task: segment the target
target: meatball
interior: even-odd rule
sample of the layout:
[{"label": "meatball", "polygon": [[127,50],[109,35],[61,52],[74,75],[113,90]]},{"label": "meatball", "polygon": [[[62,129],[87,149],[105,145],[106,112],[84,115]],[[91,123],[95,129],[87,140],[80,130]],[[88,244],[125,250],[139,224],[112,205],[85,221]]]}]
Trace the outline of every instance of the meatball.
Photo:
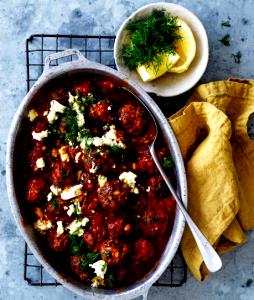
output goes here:
[{"label": "meatball", "polygon": [[93,176],[90,174],[86,172],[84,172],[81,177],[81,181],[83,185],[84,189],[84,190],[88,191],[92,191],[94,190],[94,186],[98,183],[95,180],[94,176]]},{"label": "meatball", "polygon": [[141,152],[143,152],[147,150],[147,145],[151,143],[154,139],[156,134],[156,129],[153,123],[151,121],[147,126],[146,131],[140,136],[136,137],[134,136],[131,140],[134,145],[135,143],[136,149],[136,151],[140,153]]},{"label": "meatball", "polygon": [[38,119],[38,120],[34,126],[33,126],[32,130],[36,132],[36,133],[40,133],[38,132],[44,131],[48,129],[48,125],[46,120]]},{"label": "meatball", "polygon": [[118,209],[120,206],[125,204],[128,198],[129,193],[129,189],[127,187],[123,186],[121,182],[118,180],[114,179],[105,183],[102,187],[98,188],[97,193],[98,193],[98,197],[104,209],[111,210],[113,211]]},{"label": "meatball", "polygon": [[67,219],[68,219],[68,215],[66,213],[60,205],[58,200],[54,200],[54,202],[49,202],[46,204],[45,215],[46,219],[47,219],[53,222],[60,221],[60,220],[63,221]]},{"label": "meatball", "polygon": [[100,251],[102,258],[109,266],[121,264],[126,257],[129,252],[129,249],[126,243],[117,241],[109,240],[108,240],[101,244]]},{"label": "meatball", "polygon": [[136,163],[137,164],[133,164],[133,168],[138,171],[141,172],[145,172],[149,174],[153,174],[157,172],[158,172],[157,168],[152,158],[150,153],[148,152],[144,152],[142,156],[139,157]]},{"label": "meatball", "polygon": [[168,195],[169,193],[169,191],[167,186],[164,180],[160,174],[153,176],[148,179],[148,185],[150,189],[150,193],[153,194],[154,194],[159,197],[164,197]]},{"label": "meatball", "polygon": [[87,156],[84,160],[85,168],[87,172],[91,173],[95,173],[98,169],[103,173],[107,172],[112,171],[113,165],[114,167],[115,162],[114,158],[110,154],[105,151],[104,153],[103,150],[99,153],[97,153],[91,152],[91,155]]},{"label": "meatball", "polygon": [[82,206],[82,210],[83,214],[89,217],[93,217],[93,216],[96,212],[100,206],[100,202],[98,198],[96,192],[89,194],[89,196],[84,199]]},{"label": "meatball", "polygon": [[112,113],[112,105],[109,101],[105,100],[104,102],[103,100],[98,102],[97,103],[90,106],[89,114],[90,118],[105,124],[108,123],[110,123],[113,118]]},{"label": "meatball", "polygon": [[167,229],[169,221],[169,219],[167,213],[164,209],[160,208],[152,207],[148,207],[145,211],[142,217],[141,226],[141,230],[143,231],[144,235],[149,237],[153,237],[164,234]]},{"label": "meatball", "polygon": [[68,94],[65,88],[60,87],[56,88],[55,86],[54,90],[49,92],[48,97],[49,99],[53,99],[57,101],[61,101],[61,103],[63,99],[68,99]]},{"label": "meatball", "polygon": [[80,266],[82,258],[81,254],[80,256],[75,255],[77,256],[71,256],[70,259],[70,263],[72,271],[83,281],[83,280],[87,280],[89,276],[90,275],[86,272],[82,271]]},{"label": "meatball", "polygon": [[106,238],[107,233],[107,229],[105,225],[105,219],[102,213],[97,213],[93,215],[93,218],[90,218],[90,225],[88,231],[83,234],[83,238],[89,250],[94,251],[99,251],[100,247],[100,245]]},{"label": "meatball", "polygon": [[35,202],[46,196],[47,192],[47,184],[44,179],[45,178],[39,177],[37,177],[32,179],[27,183],[26,190],[26,199],[30,202]]},{"label": "meatball", "polygon": [[72,168],[71,163],[58,161],[54,163],[52,167],[52,183],[55,185],[60,185],[58,184],[65,185],[69,185],[73,183],[73,172]]},{"label": "meatball", "polygon": [[69,241],[68,236],[66,233],[64,233],[61,235],[57,236],[57,232],[54,230],[50,230],[48,234],[48,244],[50,248],[56,252],[63,252],[67,250],[69,245]]},{"label": "meatball", "polygon": [[101,81],[97,82],[98,87],[99,86],[103,93],[108,93],[112,92],[115,88],[115,84],[113,82],[106,80],[105,81]]},{"label": "meatball", "polygon": [[127,103],[122,106],[119,110],[118,115],[119,120],[121,124],[126,131],[126,133],[133,136],[137,136],[141,134],[144,128],[145,122],[144,117],[143,119],[144,109],[143,107],[136,106],[136,107],[130,103]]},{"label": "meatball", "polygon": [[91,92],[92,90],[90,81],[85,80],[79,83],[74,86],[74,89],[76,93],[79,92],[82,94],[87,94]]},{"label": "meatball", "polygon": [[170,217],[171,215],[172,217],[172,222],[174,219],[175,211],[176,207],[176,203],[174,198],[173,195],[169,195],[169,196],[165,198],[160,201],[160,205],[159,206],[165,209]]},{"label": "meatball", "polygon": [[122,235],[127,234],[131,231],[131,227],[130,224],[128,224],[123,216],[116,216],[112,214],[109,217],[107,224],[107,227],[110,240],[111,239],[116,239],[120,237]]},{"label": "meatball", "polygon": [[146,239],[142,238],[141,238],[137,240],[134,245],[134,252],[133,259],[137,261],[147,261],[153,258],[154,254],[154,248],[151,242]]},{"label": "meatball", "polygon": [[37,160],[42,157],[43,158],[45,157],[45,153],[47,149],[45,145],[42,144],[42,142],[37,142],[34,144],[34,148],[30,151],[28,158],[30,166],[35,166]]}]

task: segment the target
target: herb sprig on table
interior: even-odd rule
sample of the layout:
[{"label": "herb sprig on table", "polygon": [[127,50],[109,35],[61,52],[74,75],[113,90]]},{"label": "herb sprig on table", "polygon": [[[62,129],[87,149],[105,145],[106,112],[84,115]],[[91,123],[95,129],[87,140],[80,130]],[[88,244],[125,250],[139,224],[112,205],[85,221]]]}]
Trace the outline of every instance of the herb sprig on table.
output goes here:
[{"label": "herb sprig on table", "polygon": [[182,37],[178,33],[179,25],[177,25],[177,17],[172,16],[163,10],[153,10],[152,14],[148,17],[132,21],[128,24],[126,29],[130,31],[130,43],[123,45],[122,51],[122,55],[124,63],[131,71],[141,65],[149,65],[152,61],[157,68],[161,63],[161,54],[166,53],[175,53],[175,42]]}]

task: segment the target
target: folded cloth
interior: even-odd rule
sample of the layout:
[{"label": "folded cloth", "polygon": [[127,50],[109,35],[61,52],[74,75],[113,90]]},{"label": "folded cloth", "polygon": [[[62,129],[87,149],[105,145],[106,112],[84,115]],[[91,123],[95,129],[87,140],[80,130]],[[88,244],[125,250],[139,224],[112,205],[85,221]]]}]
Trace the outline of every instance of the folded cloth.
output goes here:
[{"label": "folded cloth", "polygon": [[[196,89],[185,107],[171,117],[169,121],[177,138],[185,162],[188,185],[188,212],[209,241],[215,248],[218,253],[223,253],[245,242],[246,238],[244,231],[254,228],[254,141],[250,139],[247,130],[248,117],[254,112],[254,81],[248,80],[229,80],[203,84]],[[183,255],[190,270],[197,280],[204,280],[208,274],[208,272],[188,226],[186,226],[181,245]]]}]

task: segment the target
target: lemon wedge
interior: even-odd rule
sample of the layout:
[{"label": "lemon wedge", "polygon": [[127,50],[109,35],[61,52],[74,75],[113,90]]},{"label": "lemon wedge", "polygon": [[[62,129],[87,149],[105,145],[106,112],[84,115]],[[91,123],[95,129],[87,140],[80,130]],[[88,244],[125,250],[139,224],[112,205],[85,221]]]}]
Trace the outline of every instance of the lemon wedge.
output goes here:
[{"label": "lemon wedge", "polygon": [[177,53],[171,54],[173,53],[164,53],[160,55],[161,63],[157,68],[156,63],[151,62],[149,65],[142,65],[137,68],[137,71],[144,82],[152,81],[153,80],[161,76],[167,72],[171,70],[171,69],[177,62],[180,58],[180,57]]},{"label": "lemon wedge", "polygon": [[178,32],[181,37],[181,39],[177,40],[175,45],[177,54],[181,57],[180,58],[174,66],[168,70],[168,72],[179,73],[185,72],[188,69],[194,58],[196,53],[196,44],[194,36],[190,28],[183,20],[179,19],[177,20],[179,26],[179,32]]}]

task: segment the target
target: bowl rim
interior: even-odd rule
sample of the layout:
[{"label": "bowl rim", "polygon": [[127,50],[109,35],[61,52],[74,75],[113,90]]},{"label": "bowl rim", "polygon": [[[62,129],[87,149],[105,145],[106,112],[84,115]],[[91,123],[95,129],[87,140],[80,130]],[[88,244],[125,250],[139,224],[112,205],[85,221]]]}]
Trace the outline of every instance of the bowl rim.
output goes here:
[{"label": "bowl rim", "polygon": [[[142,99],[146,97],[147,101],[151,99],[154,106],[158,108],[150,96],[137,85],[129,80],[122,74],[117,71],[105,66],[84,59],[84,61],[75,61],[55,67],[44,72],[25,97],[19,106],[14,116],[9,133],[7,145],[6,164],[6,179],[8,196],[12,212],[19,229],[32,252],[36,258],[55,279],[72,291],[88,299],[95,299],[94,295],[108,299],[116,298],[121,299],[129,299],[147,293],[152,284],[157,280],[173,258],[181,240],[185,224],[185,220],[177,207],[173,229],[171,235],[155,269],[150,271],[145,278],[132,285],[125,289],[117,290],[111,290],[93,289],[87,286],[82,287],[80,283],[73,278],[63,277],[47,260],[43,254],[43,250],[38,245],[33,236],[34,231],[31,225],[24,226],[23,221],[21,208],[14,188],[14,160],[15,142],[19,132],[19,126],[24,118],[28,107],[38,90],[53,79],[66,73],[80,71],[82,72],[94,70],[117,78],[128,83],[136,92],[140,94]],[[185,170],[180,150],[172,130],[169,125],[166,118],[159,109],[158,113],[168,125],[167,127],[168,139],[171,139],[171,150],[176,160],[176,166],[180,183],[178,187],[185,205],[187,205],[187,186]]]},{"label": "bowl rim", "polygon": [[[128,67],[123,66],[120,56],[120,40],[124,34],[125,29],[127,24],[140,13],[147,10],[151,8],[163,8],[169,11],[172,9],[176,9],[183,12],[191,18],[193,19],[199,29],[199,35],[202,39],[203,48],[202,53],[203,61],[201,70],[198,76],[195,77],[195,80],[189,81],[189,84],[186,84],[185,87],[178,91],[172,92],[168,91],[159,91],[154,89],[151,85],[147,85],[138,77],[133,80],[133,76],[130,76],[132,80],[140,84],[145,91],[149,93],[154,93],[158,96],[165,97],[174,97],[182,94],[186,92],[195,86],[204,74],[208,64],[209,56],[209,46],[207,34],[204,26],[198,17],[191,11],[185,7],[181,5],[169,2],[153,2],[145,5],[139,8],[135,11],[127,18],[123,22],[119,28],[116,35],[114,46],[114,57],[117,68],[117,70],[127,75],[125,71]],[[133,71],[129,71],[129,75]],[[185,72],[177,75],[185,74]],[[185,20],[187,24],[189,22]],[[201,59],[198,60],[201,61]]]}]

